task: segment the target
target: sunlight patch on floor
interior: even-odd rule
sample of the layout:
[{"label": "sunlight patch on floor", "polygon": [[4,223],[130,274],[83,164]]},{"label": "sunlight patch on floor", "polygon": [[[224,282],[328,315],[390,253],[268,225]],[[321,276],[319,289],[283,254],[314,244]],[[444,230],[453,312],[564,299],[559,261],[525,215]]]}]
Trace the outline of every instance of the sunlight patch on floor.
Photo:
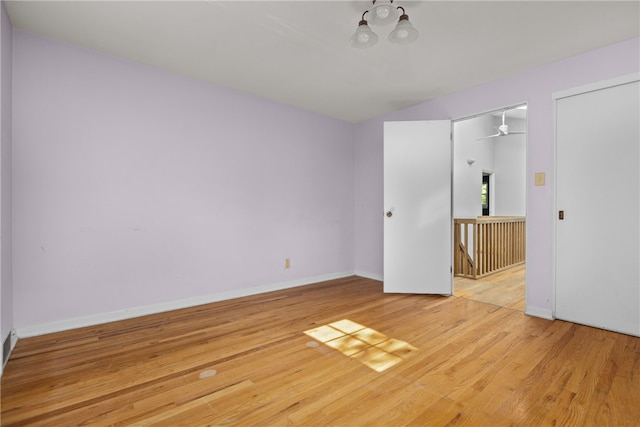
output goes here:
[{"label": "sunlight patch on floor", "polygon": [[305,334],[326,345],[341,352],[345,355],[359,361],[370,368],[378,372],[382,372],[399,363],[412,352],[417,350],[417,348],[403,341],[388,337],[377,331],[344,318],[343,320],[315,328],[304,332]]}]

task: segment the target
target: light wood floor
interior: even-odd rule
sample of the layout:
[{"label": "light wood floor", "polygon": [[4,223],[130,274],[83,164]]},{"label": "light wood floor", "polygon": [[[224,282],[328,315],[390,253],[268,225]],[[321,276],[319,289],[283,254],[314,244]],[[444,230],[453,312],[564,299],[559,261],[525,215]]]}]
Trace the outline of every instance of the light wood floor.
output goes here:
[{"label": "light wood floor", "polygon": [[2,377],[1,425],[45,425],[58,426],[97,425],[378,426],[440,426],[449,425],[494,426],[522,425],[539,426],[637,426],[640,422],[640,339],[561,321],[550,321],[524,315],[521,311],[459,297],[383,295],[381,282],[354,277],[83,329],[20,340]]},{"label": "light wood floor", "polygon": [[525,312],[525,263],[511,268],[476,280],[460,277],[456,277],[454,281],[454,294],[461,297],[515,309]]}]

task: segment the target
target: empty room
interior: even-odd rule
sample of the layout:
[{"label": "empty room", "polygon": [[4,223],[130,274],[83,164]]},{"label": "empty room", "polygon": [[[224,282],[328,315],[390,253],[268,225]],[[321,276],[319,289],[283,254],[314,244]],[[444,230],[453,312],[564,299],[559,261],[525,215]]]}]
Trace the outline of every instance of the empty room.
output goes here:
[{"label": "empty room", "polygon": [[640,412],[640,1],[1,1],[0,18],[0,334],[2,341],[0,424],[10,426],[33,425],[442,426],[638,426]]}]

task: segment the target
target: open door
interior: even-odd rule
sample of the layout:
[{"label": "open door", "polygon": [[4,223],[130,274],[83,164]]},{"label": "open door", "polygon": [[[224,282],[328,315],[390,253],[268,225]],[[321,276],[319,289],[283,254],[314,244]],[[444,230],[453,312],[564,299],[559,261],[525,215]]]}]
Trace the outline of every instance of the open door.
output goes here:
[{"label": "open door", "polygon": [[384,292],[392,293],[441,294],[452,295],[451,168],[451,124],[449,120],[437,121],[385,122],[384,127],[384,262]]}]

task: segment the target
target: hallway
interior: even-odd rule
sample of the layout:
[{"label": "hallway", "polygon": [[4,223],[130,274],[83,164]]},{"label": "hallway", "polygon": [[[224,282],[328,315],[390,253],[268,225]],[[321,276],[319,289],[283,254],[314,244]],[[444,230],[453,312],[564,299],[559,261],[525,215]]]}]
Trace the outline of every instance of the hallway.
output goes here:
[{"label": "hallway", "polygon": [[525,278],[526,264],[521,264],[506,270],[476,280],[459,277],[454,277],[454,295],[468,299],[497,305],[522,311],[525,311]]}]

